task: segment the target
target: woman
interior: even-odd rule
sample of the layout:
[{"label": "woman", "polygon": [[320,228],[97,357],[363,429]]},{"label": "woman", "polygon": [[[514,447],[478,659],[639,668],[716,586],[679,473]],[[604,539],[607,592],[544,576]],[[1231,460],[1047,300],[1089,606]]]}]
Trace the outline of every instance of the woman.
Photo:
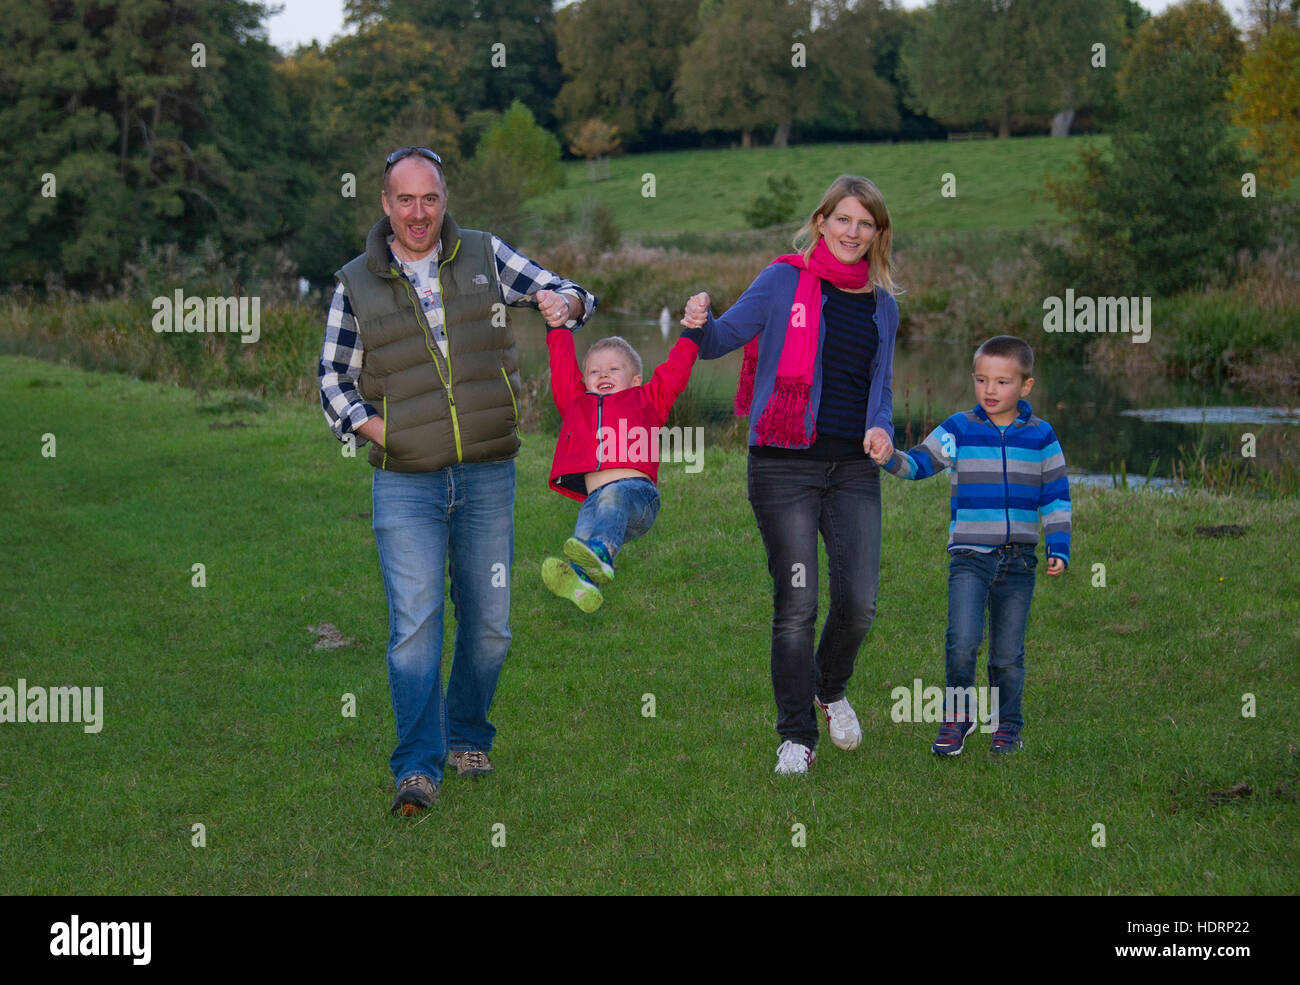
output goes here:
[{"label": "woman", "polygon": [[[806,773],[814,760],[819,731],[814,704],[826,715],[831,742],[843,750],[858,746],[862,730],[845,694],[856,656],[873,620],[878,585],[881,529],[880,475],[869,454],[886,459],[892,452],[892,362],[899,315],[890,268],[890,217],[878,188],[864,177],[844,175],[835,180],[793,242],[800,252],[776,258],[723,316],[714,319],[705,293],[689,299],[682,324],[707,327],[700,358],[716,358],[744,344],[747,353],[737,396],[737,414],[750,413],[748,494],[766,550],[774,588],[771,669],[781,742],[776,773]],[[819,531],[824,541],[829,564],[830,610],[815,652]]]}]

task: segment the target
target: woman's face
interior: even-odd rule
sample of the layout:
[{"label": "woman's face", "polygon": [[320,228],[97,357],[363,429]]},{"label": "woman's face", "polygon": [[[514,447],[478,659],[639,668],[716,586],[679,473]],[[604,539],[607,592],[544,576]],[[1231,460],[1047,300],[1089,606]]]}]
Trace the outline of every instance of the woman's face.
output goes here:
[{"label": "woman's face", "polygon": [[824,238],[833,255],[842,263],[849,264],[855,263],[864,256],[877,231],[876,223],[868,210],[854,196],[850,195],[842,199],[830,212],[829,216],[817,215],[817,229]]}]

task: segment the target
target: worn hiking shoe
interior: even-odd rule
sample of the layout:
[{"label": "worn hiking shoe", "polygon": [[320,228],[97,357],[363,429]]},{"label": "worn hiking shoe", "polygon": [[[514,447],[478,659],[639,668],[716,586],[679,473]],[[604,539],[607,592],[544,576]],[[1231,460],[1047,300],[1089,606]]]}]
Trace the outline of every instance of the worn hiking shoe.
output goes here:
[{"label": "worn hiking shoe", "polygon": [[995,756],[1011,754],[1023,749],[1023,742],[1020,737],[1019,730],[1012,727],[1000,727],[995,731],[991,746],[990,753]]},{"label": "worn hiking shoe", "polygon": [[563,550],[566,558],[583,569],[593,581],[599,584],[610,583],[614,578],[613,561],[604,545],[598,540],[585,542],[575,537],[567,540],[564,545]]},{"label": "worn hiking shoe", "polygon": [[603,596],[595,583],[577,568],[565,560],[553,557],[545,559],[542,565],[542,578],[549,590],[557,596],[570,600],[586,613],[594,612],[603,603]]},{"label": "worn hiking shoe", "polygon": [[448,755],[448,763],[455,767],[458,776],[463,777],[477,778],[493,772],[493,766],[486,752],[479,750],[451,750]]},{"label": "worn hiking shoe", "polygon": [[959,716],[952,719],[946,720],[942,723],[936,740],[932,746],[932,750],[935,754],[943,756],[955,756],[960,754],[963,750],[966,737],[976,729],[977,725],[975,721]]},{"label": "worn hiking shoe", "polygon": [[861,743],[862,731],[856,714],[845,697],[825,705],[815,697],[815,704],[825,715],[832,744],[845,751],[854,749]]},{"label": "worn hiking shoe", "polygon": [[390,810],[391,813],[409,817],[429,808],[439,797],[438,785],[429,777],[424,775],[414,775],[403,780],[399,786]]},{"label": "worn hiking shoe", "polygon": [[790,740],[785,740],[778,749],[778,762],[774,771],[779,774],[808,774],[809,768],[816,759],[816,753],[808,747]]}]

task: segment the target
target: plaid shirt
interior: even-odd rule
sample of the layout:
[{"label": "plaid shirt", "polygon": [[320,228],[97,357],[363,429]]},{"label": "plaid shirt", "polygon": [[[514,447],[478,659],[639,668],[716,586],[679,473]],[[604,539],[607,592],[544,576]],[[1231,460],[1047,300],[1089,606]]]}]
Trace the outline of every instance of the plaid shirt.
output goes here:
[{"label": "plaid shirt", "polygon": [[[323,411],[332,431],[341,442],[351,433],[358,447],[367,441],[355,432],[367,419],[380,415],[359,393],[358,383],[362,366],[363,349],[355,317],[344,284],[336,284],[327,320],[324,341],[318,372],[318,380]],[[534,296],[541,290],[549,290],[577,298],[584,306],[583,315],[575,322],[569,322],[575,331],[585,323],[598,306],[596,297],[576,283],[543,268],[493,235],[492,241],[502,301],[509,306],[539,308]],[[435,277],[431,282],[434,292],[432,308],[425,312],[435,339],[444,334],[444,312]],[[415,287],[419,287],[408,267],[393,255],[390,247],[390,255]],[[436,264],[441,247],[431,257]]]}]

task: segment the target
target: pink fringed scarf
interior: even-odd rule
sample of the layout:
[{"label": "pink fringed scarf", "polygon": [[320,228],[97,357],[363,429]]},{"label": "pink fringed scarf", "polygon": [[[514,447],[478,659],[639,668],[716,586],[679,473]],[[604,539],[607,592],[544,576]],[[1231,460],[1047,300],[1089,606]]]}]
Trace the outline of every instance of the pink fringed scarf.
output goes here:
[{"label": "pink fringed scarf", "polygon": [[[810,435],[805,424],[818,347],[821,315],[821,279],[843,290],[858,290],[869,282],[869,264],[865,258],[851,265],[844,264],[836,259],[822,238],[818,240],[806,264],[801,253],[778,256],[772,263],[789,263],[800,271],[773,390],[756,425],[758,444],[790,447],[811,445],[816,439],[815,423]],[[748,416],[751,407],[757,362],[758,336],[745,346],[743,364],[733,407],[737,416]]]}]

